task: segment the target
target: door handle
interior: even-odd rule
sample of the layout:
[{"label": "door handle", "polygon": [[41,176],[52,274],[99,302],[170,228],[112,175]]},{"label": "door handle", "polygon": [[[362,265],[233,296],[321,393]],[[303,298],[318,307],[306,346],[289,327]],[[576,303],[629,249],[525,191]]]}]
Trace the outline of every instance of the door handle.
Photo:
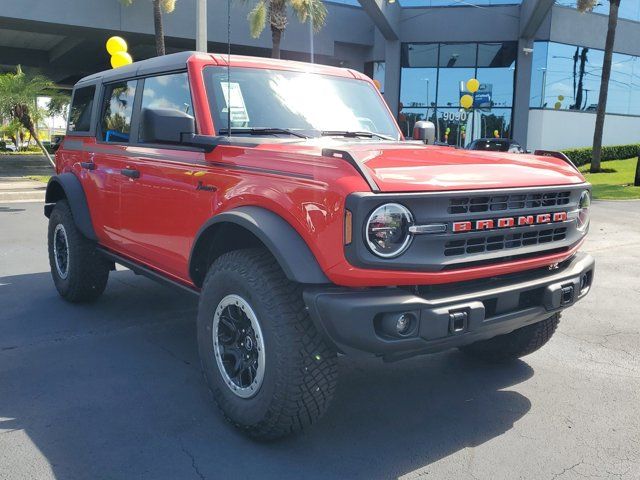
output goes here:
[{"label": "door handle", "polygon": [[91,162],[80,162],[81,169],[82,168],[88,170],[95,170],[96,166],[95,163]]},{"label": "door handle", "polygon": [[140,178],[140,174],[139,170],[127,168],[121,170],[121,174],[127,177],[134,179]]}]

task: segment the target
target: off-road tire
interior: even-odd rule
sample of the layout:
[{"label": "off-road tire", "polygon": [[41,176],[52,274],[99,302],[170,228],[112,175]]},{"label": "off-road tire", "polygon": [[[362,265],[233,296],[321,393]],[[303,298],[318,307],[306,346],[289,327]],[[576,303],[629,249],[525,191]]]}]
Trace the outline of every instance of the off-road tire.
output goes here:
[{"label": "off-road tire", "polygon": [[488,362],[497,363],[508,362],[532,353],[540,348],[548,342],[554,333],[558,325],[560,318],[560,314],[556,314],[544,320],[528,326],[522,327],[508,334],[498,336],[487,340],[484,340],[459,348],[464,353]]},{"label": "off-road tire", "polygon": [[[200,298],[197,324],[199,351],[203,372],[217,404],[228,421],[251,437],[262,440],[272,440],[301,430],[318,420],[327,409],[334,394],[337,378],[336,354],[315,327],[304,304],[300,285],[288,280],[275,259],[264,249],[245,249],[230,252],[219,257],[210,268],[205,279]],[[226,383],[216,360],[213,333],[214,314],[221,301],[228,295],[238,295],[247,302],[255,313],[263,336],[265,356],[265,368],[262,384],[252,398],[239,398]]]},{"label": "off-road tire", "polygon": [[[73,303],[90,302],[98,298],[104,291],[107,284],[110,268],[110,264],[96,249],[96,244],[85,237],[76,227],[71,210],[66,200],[59,200],[52,211],[49,219],[48,238],[49,259],[53,281],[60,295],[66,300]],[[54,238],[56,229],[59,224],[63,226],[67,241],[68,249],[68,270],[64,279],[57,270],[54,252]]]}]

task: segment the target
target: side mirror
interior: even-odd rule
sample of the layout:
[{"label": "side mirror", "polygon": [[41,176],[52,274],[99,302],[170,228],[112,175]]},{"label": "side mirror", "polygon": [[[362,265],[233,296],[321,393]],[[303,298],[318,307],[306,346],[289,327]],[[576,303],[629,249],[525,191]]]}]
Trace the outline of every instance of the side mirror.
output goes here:
[{"label": "side mirror", "polygon": [[417,121],[414,126],[413,135],[413,140],[420,140],[427,144],[434,144],[436,135],[435,126],[433,122],[427,121]]},{"label": "side mirror", "polygon": [[165,143],[178,144],[182,143],[185,136],[189,137],[195,135],[195,122],[194,117],[176,109],[165,109],[145,108],[142,112],[142,117],[140,137],[141,141],[147,143]]}]

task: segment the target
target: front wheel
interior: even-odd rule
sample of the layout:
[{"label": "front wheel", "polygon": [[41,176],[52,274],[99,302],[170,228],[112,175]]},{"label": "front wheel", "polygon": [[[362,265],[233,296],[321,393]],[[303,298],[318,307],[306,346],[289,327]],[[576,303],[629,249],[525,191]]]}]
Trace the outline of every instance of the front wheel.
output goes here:
[{"label": "front wheel", "polygon": [[337,378],[336,353],[326,343],[311,321],[303,301],[300,285],[288,280],[273,257],[265,249],[249,249],[230,252],[217,259],[208,272],[201,294],[198,315],[198,343],[203,371],[217,403],[227,420],[254,438],[269,440],[299,431],[320,418],[326,410],[333,396]]},{"label": "front wheel", "polygon": [[556,314],[544,320],[531,325],[524,326],[510,333],[474,343],[460,348],[461,352],[485,361],[494,362],[504,362],[511,361],[534,352],[540,348],[548,342],[554,333],[559,323],[560,318],[560,314]]}]

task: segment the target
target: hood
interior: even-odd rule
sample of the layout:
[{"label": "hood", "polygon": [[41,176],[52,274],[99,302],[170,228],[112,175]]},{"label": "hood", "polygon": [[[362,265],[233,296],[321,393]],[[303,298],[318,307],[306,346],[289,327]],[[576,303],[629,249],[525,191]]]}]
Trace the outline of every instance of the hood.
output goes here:
[{"label": "hood", "polygon": [[413,192],[512,188],[571,185],[584,183],[585,179],[573,166],[560,159],[535,155],[455,149],[450,147],[428,146],[420,143],[361,140],[348,140],[329,138],[302,140],[289,138],[276,141],[272,139],[258,145],[257,150],[275,151],[291,159],[301,155],[320,156],[325,148],[347,152],[358,162],[362,169],[378,186],[381,192]]},{"label": "hood", "polygon": [[583,177],[573,166],[557,158],[497,152],[486,152],[412,144],[359,144],[354,142],[343,146],[368,172],[382,192],[405,192],[528,187],[533,186],[548,186],[578,184],[586,181]]}]

